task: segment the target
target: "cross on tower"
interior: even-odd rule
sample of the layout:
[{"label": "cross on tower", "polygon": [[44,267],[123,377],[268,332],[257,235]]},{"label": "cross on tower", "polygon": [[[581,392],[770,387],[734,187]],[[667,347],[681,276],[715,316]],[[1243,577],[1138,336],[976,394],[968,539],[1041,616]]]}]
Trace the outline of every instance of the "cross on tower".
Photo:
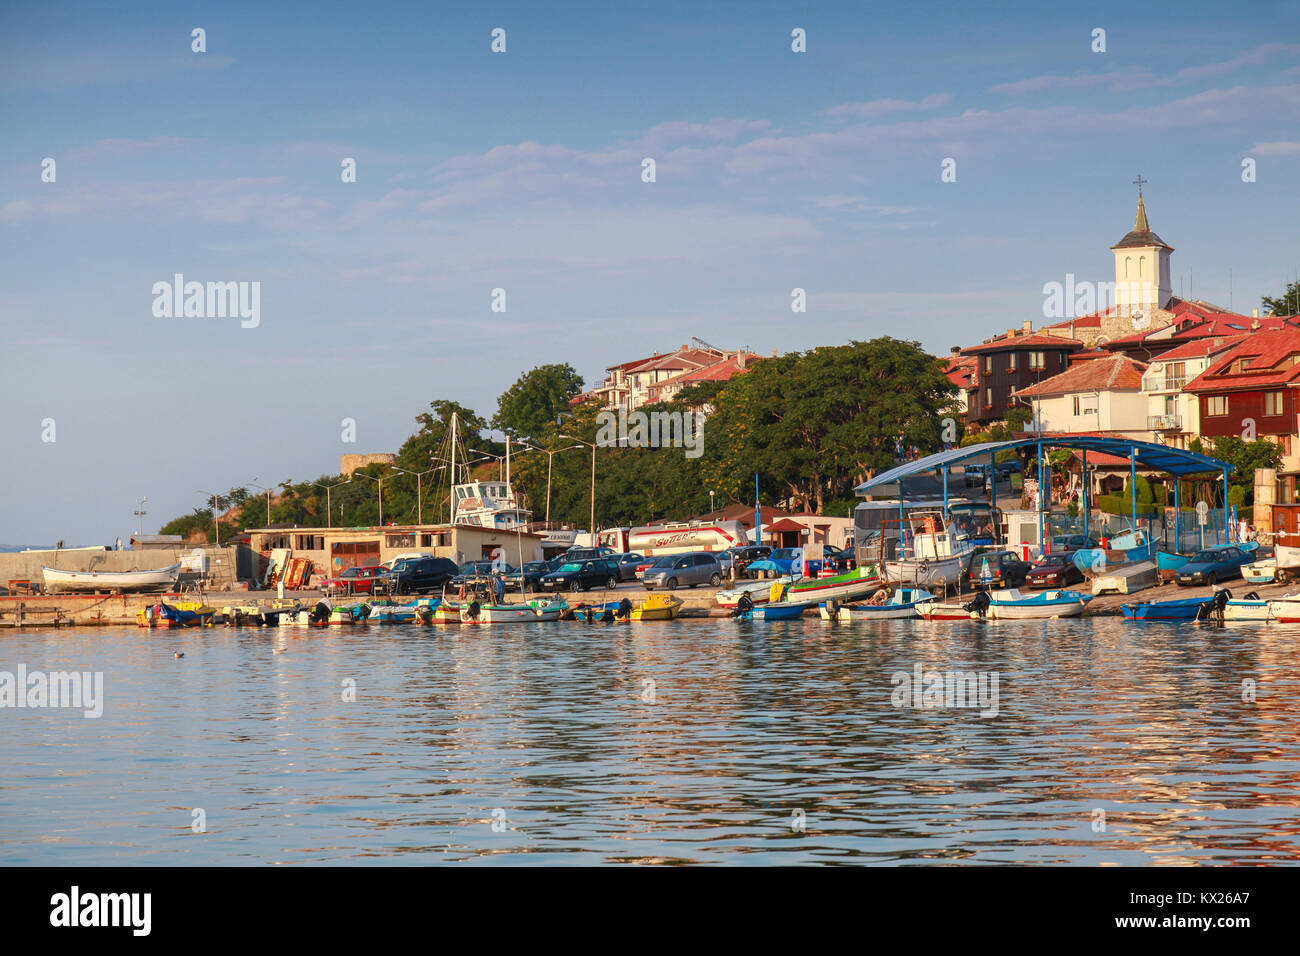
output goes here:
[{"label": "cross on tower", "polygon": [[1137,178],[1132,182],[1138,186],[1139,194],[1139,198],[1142,198],[1142,187],[1147,181],[1139,174]]}]

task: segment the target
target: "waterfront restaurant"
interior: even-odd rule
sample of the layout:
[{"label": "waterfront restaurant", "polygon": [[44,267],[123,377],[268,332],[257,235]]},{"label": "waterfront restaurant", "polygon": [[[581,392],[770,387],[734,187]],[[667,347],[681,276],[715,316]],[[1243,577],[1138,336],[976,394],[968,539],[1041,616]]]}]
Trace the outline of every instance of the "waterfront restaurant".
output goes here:
[{"label": "waterfront restaurant", "polygon": [[394,525],[375,527],[333,528],[272,527],[247,530],[252,550],[268,557],[274,549],[288,549],[292,557],[310,559],[316,575],[336,575],[349,567],[383,564],[405,554],[420,553],[449,558],[458,563],[488,559],[501,549],[507,563],[516,567],[525,562],[542,560],[542,535],[529,532],[502,531],[464,524]]}]

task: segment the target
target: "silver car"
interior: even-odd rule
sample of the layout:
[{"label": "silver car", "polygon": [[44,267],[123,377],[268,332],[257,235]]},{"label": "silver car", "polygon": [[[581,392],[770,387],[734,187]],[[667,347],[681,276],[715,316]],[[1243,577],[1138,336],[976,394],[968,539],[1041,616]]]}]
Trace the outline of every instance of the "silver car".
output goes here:
[{"label": "silver car", "polygon": [[694,587],[700,584],[709,584],[717,588],[723,581],[723,570],[715,554],[707,552],[692,552],[688,553],[663,556],[652,566],[643,572],[642,581],[645,588],[649,591],[661,586],[667,590],[672,590],[681,585]]}]

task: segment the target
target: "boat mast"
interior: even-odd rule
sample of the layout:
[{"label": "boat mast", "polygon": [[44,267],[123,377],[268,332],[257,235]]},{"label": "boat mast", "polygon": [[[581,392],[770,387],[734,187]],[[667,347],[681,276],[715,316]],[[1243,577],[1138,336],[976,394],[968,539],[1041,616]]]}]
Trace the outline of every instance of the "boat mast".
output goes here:
[{"label": "boat mast", "polygon": [[451,526],[454,527],[456,523],[457,504],[455,491],[456,483],[456,455],[458,414],[453,412],[451,423],[452,427],[451,442],[451,500],[449,513]]}]

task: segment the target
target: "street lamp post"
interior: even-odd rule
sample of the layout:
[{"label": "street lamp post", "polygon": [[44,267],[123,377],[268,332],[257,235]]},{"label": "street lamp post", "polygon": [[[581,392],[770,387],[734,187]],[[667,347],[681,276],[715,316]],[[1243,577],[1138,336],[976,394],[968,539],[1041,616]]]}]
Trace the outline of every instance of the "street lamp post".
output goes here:
[{"label": "street lamp post", "polygon": [[442,469],[442,466],[417,473],[393,466],[393,471],[399,473],[417,476],[417,523],[422,525],[422,476]]},{"label": "street lamp post", "polygon": [[248,483],[252,486],[266,491],[266,509],[267,513],[266,524],[269,529],[271,522],[271,489],[265,486],[258,485],[256,476]]},{"label": "street lamp post", "polygon": [[[485,456],[486,459],[494,459],[498,461],[499,467],[499,481],[505,481],[504,470],[505,455],[497,455],[483,450],[475,449],[467,449],[471,452]],[[470,464],[474,464],[477,462],[471,462]]]},{"label": "street lamp post", "polygon": [[359,476],[378,482],[379,518],[379,525],[383,527],[383,511],[382,488],[384,477],[382,475],[377,478],[360,472],[355,472],[353,477]]},{"label": "street lamp post", "polygon": [[143,509],[143,504],[148,501],[147,496],[143,496],[136,499],[136,510],[132,513],[139,518],[138,536],[142,536],[142,524],[143,516],[148,513]]},{"label": "street lamp post", "polygon": [[319,487],[324,487],[327,492],[327,500],[326,527],[331,527],[332,518],[331,503],[331,493],[332,487],[352,482],[350,477],[339,482],[334,483],[333,485],[321,482],[316,482],[312,485]]},{"label": "street lamp post", "polygon": [[582,446],[575,445],[552,450],[538,447],[519,441],[520,448],[546,453],[548,457],[548,468],[546,510],[546,523],[549,527],[550,523],[549,508],[550,504],[553,462],[554,454]]},{"label": "street lamp post", "polygon": [[560,437],[577,442],[581,445],[590,447],[592,451],[590,521],[591,543],[593,547],[596,545],[595,508],[596,449],[598,445],[575,437],[561,434]]},{"label": "street lamp post", "polygon": [[214,530],[215,546],[219,546],[218,502],[219,496],[213,492],[201,489],[196,489],[194,493],[199,493],[211,496],[213,501],[213,512]]}]

